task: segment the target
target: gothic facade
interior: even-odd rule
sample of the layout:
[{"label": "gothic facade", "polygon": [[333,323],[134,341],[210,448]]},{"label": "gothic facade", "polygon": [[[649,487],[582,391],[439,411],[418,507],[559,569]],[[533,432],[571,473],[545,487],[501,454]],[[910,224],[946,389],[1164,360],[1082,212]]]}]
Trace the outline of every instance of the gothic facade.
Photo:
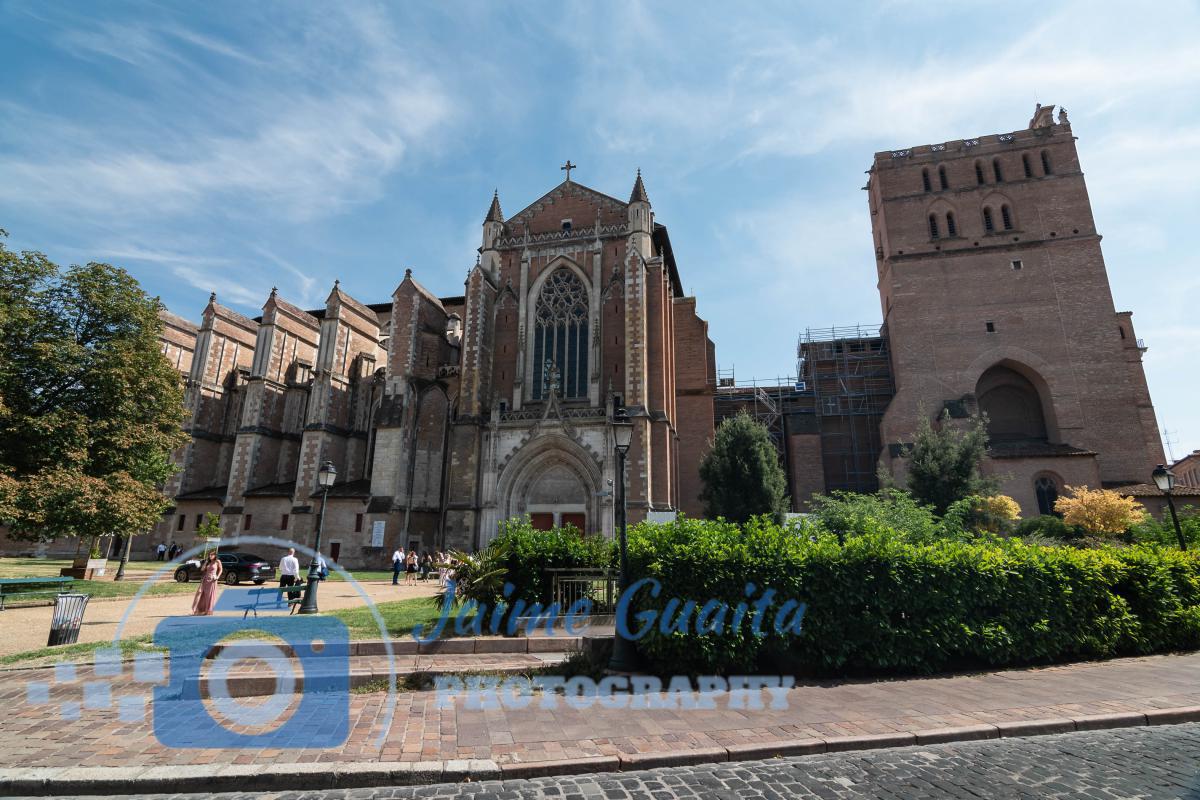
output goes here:
[{"label": "gothic facade", "polygon": [[210,299],[198,327],[165,313],[164,352],[186,376],[191,442],[178,454],[182,469],[168,489],[176,505],[150,539],[191,544],[206,513],[220,514],[223,537],[252,533],[310,543],[320,505],[316,472],[323,461],[333,462],[339,474],[327,500],[323,539],[332,558],[350,566],[382,564],[395,546],[471,550],[486,545],[506,519],[527,515],[536,528],[570,524],[584,532],[613,535],[613,485],[617,475],[611,424],[614,406],[623,404],[635,424],[627,469],[630,520],[676,513],[700,514],[698,465],[713,432],[714,348],[693,298],[684,296],[667,228],[656,221],[640,173],[627,203],[568,179],[507,220],[495,195],[483,223],[481,247],[462,296],[438,297],[407,271],[388,303],[362,304],[335,283],[323,309],[303,310],[272,292],[257,320],[248,318]]}]

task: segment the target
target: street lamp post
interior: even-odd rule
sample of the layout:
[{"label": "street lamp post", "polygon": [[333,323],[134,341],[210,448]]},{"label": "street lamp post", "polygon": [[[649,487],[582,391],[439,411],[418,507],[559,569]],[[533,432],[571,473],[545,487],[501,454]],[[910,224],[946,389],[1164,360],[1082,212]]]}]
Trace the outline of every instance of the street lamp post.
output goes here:
[{"label": "street lamp post", "polygon": [[[625,469],[626,457],[632,440],[633,426],[624,407],[620,406],[614,409],[612,426],[618,467],[617,485],[619,489],[619,499],[616,509],[618,513],[620,569],[618,598],[622,598],[630,585],[628,565],[627,544],[627,493]],[[612,655],[608,667],[611,672],[631,672],[637,666],[633,643],[621,634],[622,626],[618,624],[615,631]]]},{"label": "street lamp post", "polygon": [[326,460],[320,467],[317,475],[318,483],[322,489],[322,504],[318,519],[313,557],[308,574],[306,590],[298,614],[313,614],[318,613],[317,597],[318,565],[320,557],[322,528],[328,493],[336,478],[337,472],[332,462]]},{"label": "street lamp post", "polygon": [[1177,515],[1172,495],[1175,484],[1175,474],[1160,463],[1152,473],[1154,483],[1166,496],[1168,505],[1179,544],[1181,550],[1187,550],[1186,543]]}]

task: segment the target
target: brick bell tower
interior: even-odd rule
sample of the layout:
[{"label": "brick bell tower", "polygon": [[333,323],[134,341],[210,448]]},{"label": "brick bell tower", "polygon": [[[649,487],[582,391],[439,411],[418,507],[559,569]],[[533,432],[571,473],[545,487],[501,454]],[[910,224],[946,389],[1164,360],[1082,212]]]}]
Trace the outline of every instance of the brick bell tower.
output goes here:
[{"label": "brick bell tower", "polygon": [[1038,106],[1026,130],[876,153],[868,184],[881,304],[891,351],[897,392],[882,421],[883,464],[900,480],[906,472],[903,443],[910,442],[920,414],[936,418],[945,409],[960,420],[976,410],[988,414],[990,443],[986,470],[1003,478],[1002,490],[1020,502],[1024,516],[1046,512],[1064,485],[1112,486],[1145,482],[1164,455],[1141,361],[1145,349],[1134,333],[1130,311],[1116,311],[1072,130],[1064,109],[1054,121],[1054,106]]}]

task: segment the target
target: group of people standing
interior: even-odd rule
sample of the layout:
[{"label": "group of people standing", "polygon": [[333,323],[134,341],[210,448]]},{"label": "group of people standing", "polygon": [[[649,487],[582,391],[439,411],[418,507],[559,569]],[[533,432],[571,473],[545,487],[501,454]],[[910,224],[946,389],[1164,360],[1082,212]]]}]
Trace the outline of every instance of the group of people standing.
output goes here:
[{"label": "group of people standing", "polygon": [[159,561],[172,561],[183,551],[183,547],[173,542],[168,544],[160,542],[157,546],[156,551],[156,559]]},{"label": "group of people standing", "polygon": [[444,586],[450,575],[453,567],[453,560],[449,553],[440,552],[419,554],[415,548],[407,552],[402,548],[398,548],[393,552],[391,560],[393,576],[392,585],[399,585],[401,572],[405,574],[405,583],[427,579],[436,572],[440,586]]}]

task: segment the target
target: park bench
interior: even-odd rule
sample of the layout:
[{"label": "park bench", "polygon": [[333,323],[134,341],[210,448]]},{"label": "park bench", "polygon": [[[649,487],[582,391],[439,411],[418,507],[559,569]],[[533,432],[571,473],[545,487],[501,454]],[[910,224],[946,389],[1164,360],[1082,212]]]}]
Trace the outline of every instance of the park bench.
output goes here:
[{"label": "park bench", "polygon": [[271,611],[287,609],[292,614],[302,602],[302,597],[285,597],[291,587],[264,587],[247,591],[246,593],[253,601],[249,603],[237,604],[235,608],[243,611],[243,620],[252,612],[256,618],[258,610]]},{"label": "park bench", "polygon": [[65,577],[27,577],[25,578],[0,578],[0,610],[4,610],[6,598],[11,597],[25,597],[45,595],[56,595],[70,589],[73,582],[73,578]]}]

